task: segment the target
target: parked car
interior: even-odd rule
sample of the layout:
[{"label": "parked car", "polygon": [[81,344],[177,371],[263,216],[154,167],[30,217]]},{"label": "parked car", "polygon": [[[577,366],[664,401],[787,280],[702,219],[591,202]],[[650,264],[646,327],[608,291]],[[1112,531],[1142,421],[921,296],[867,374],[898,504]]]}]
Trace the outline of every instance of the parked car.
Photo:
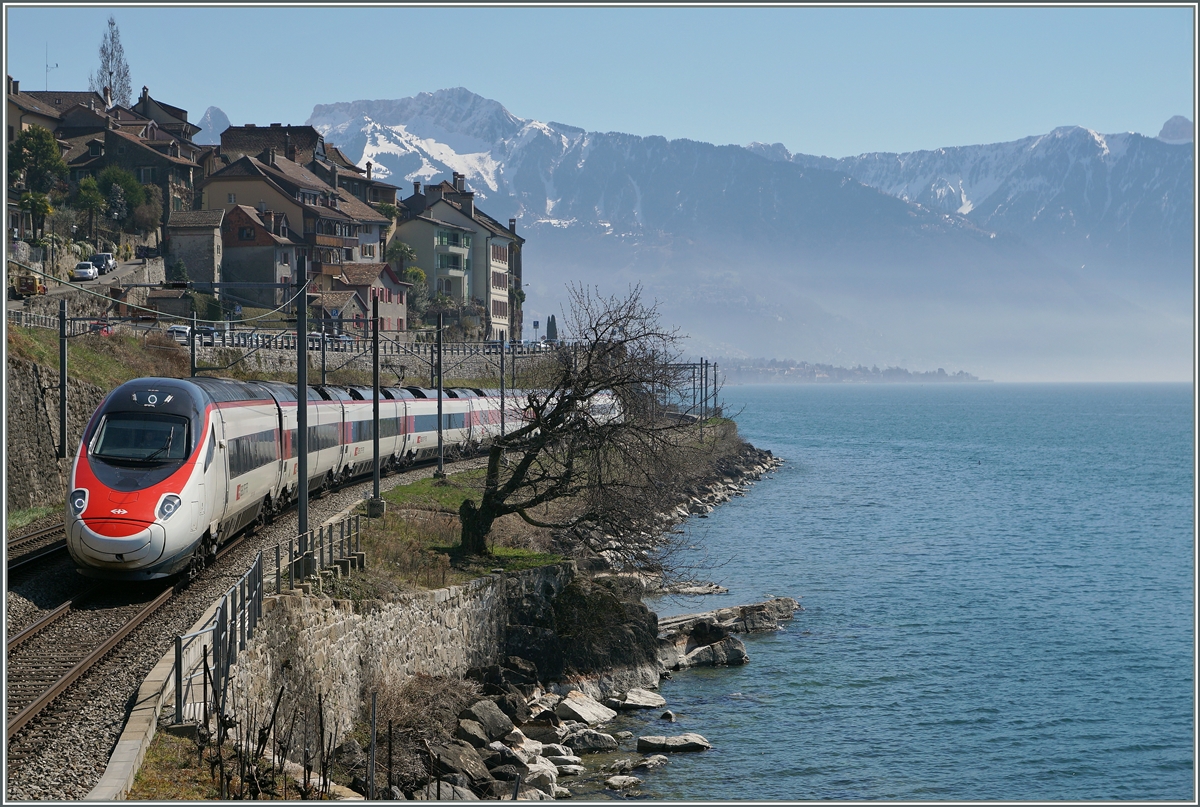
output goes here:
[{"label": "parked car", "polygon": [[95,280],[99,277],[99,272],[96,266],[89,261],[83,261],[76,264],[71,273],[71,281],[84,281]]},{"label": "parked car", "polygon": [[116,268],[117,264],[113,253],[96,253],[89,259],[92,264],[96,266],[100,274],[106,274]]},{"label": "parked car", "polygon": [[358,341],[352,336],[344,332],[333,337],[333,340],[338,343],[345,346],[352,346]]},{"label": "parked car", "polygon": [[191,330],[190,326],[182,325],[171,325],[166,330],[167,335],[171,337],[181,344],[187,344],[189,340]]},{"label": "parked car", "polygon": [[319,332],[310,332],[308,335],[308,349],[320,349],[322,344],[323,339],[327,347],[334,341],[330,336]]},{"label": "parked car", "polygon": [[216,328],[211,326],[197,326],[196,330],[198,343],[202,346],[214,346],[217,332]]},{"label": "parked car", "polygon": [[108,336],[112,335],[113,331],[112,325],[104,321],[100,320],[89,323],[88,328],[88,333],[95,333],[102,336]]}]

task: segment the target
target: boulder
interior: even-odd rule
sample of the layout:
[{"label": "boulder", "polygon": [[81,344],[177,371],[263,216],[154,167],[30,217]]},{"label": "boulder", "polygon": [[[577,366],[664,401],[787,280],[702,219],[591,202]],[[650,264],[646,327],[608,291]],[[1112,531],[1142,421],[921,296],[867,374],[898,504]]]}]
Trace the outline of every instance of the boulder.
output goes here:
[{"label": "boulder", "polygon": [[487,745],[490,740],[486,731],[481,724],[474,720],[468,719],[458,720],[458,725],[455,732],[455,737],[467,742],[476,748],[481,748]]},{"label": "boulder", "polygon": [[635,787],[641,784],[642,780],[633,776],[620,775],[610,777],[604,781],[606,788],[619,791]]},{"label": "boulder", "polygon": [[665,720],[669,722],[675,722],[676,718],[675,714],[671,710],[667,710],[660,715],[660,719]]},{"label": "boulder", "polygon": [[558,766],[558,772],[560,776],[565,776],[580,775],[586,773],[586,769],[584,766],[576,764]]},{"label": "boulder", "polygon": [[567,735],[565,740],[577,754],[604,752],[617,750],[619,746],[615,738],[610,735],[588,728],[581,728]]},{"label": "boulder", "polygon": [[520,776],[524,777],[525,771],[524,766],[520,767],[509,764],[505,764],[493,768],[491,771],[493,778],[503,781],[515,781]]},{"label": "boulder", "polygon": [[510,747],[499,741],[492,741],[486,748],[497,755],[490,762],[492,767],[503,765],[513,765],[522,770],[527,769],[527,759],[532,758]]},{"label": "boulder", "polygon": [[710,743],[700,735],[693,733],[687,733],[676,736],[644,736],[638,737],[637,750],[642,753],[651,752],[675,752],[708,750],[712,747]]},{"label": "boulder", "polygon": [[524,695],[518,690],[513,690],[496,696],[495,701],[499,708],[514,724],[519,725],[531,719],[533,715]]},{"label": "boulder", "polygon": [[414,800],[443,801],[470,800],[480,800],[471,790],[445,782],[431,782],[421,789],[414,792]]},{"label": "boulder", "polygon": [[558,773],[556,766],[543,757],[537,757],[529,762],[529,770],[523,780],[528,784],[544,792],[551,793],[557,781]]},{"label": "boulder", "polygon": [[439,775],[464,774],[473,782],[481,782],[491,778],[489,771],[474,747],[465,742],[457,740],[446,744],[431,746],[434,765],[434,774]]},{"label": "boulder", "polygon": [[666,706],[666,700],[660,695],[645,689],[634,688],[625,693],[623,698],[618,701],[620,705],[615,708],[624,709],[659,708]]},{"label": "boulder", "polygon": [[629,731],[618,731],[614,736],[619,742],[623,742],[628,740],[632,740],[634,736],[633,732]]},{"label": "boulder", "polygon": [[565,745],[552,743],[543,743],[543,755],[549,756],[554,755],[565,756],[569,756],[573,753],[572,749]]},{"label": "boulder", "polygon": [[667,764],[670,760],[664,755],[660,754],[656,754],[645,757],[636,765],[635,769],[644,768],[649,769],[660,767]]},{"label": "boulder", "polygon": [[535,720],[522,725],[522,732],[529,738],[538,740],[544,744],[549,743],[561,743],[569,732],[569,726],[561,723],[557,724]]},{"label": "boulder", "polygon": [[603,767],[602,770],[612,773],[622,774],[627,773],[633,770],[635,764],[633,760],[629,758],[623,758],[611,762]]},{"label": "boulder", "polygon": [[552,795],[554,799],[569,799],[572,797],[572,793],[566,788],[557,785],[553,786]]},{"label": "boulder", "polygon": [[617,713],[580,691],[572,689],[555,708],[555,714],[562,719],[569,719],[584,722],[590,725],[597,725],[613,719]]},{"label": "boulder", "polygon": [[460,712],[458,716],[458,720],[472,720],[481,725],[490,740],[495,740],[501,738],[513,730],[514,726],[510,718],[492,701],[488,699],[481,699]]},{"label": "boulder", "polygon": [[544,757],[552,763],[559,767],[571,765],[579,765],[582,761],[580,757],[573,755],[552,755]]}]

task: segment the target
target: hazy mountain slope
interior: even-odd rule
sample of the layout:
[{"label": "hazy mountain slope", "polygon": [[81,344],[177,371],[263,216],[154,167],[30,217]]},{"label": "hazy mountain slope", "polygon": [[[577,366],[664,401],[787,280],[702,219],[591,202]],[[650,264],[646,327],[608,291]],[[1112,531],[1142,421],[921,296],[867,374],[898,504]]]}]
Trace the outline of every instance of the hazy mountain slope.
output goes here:
[{"label": "hazy mountain slope", "polygon": [[485,210],[502,221],[514,216],[526,238],[527,324],[560,310],[565,282],[597,283],[610,292],[638,282],[663,303],[664,314],[692,335],[696,350],[846,363],[901,363],[915,370],[940,366],[999,377],[1133,377],[1139,373],[1186,373],[1190,365],[1191,244],[1194,215],[1191,149],[1132,134],[1101,136],[1075,126],[1009,143],[897,155],[877,154],[842,160],[791,155],[782,145],[737,147],[582,129],[518,118],[499,104],[459,88],[390,101],[358,101],[318,106],[309,121],[362,166],[369,161],[408,196],[412,181],[431,182],[462,172]]},{"label": "hazy mountain slope", "polygon": [[216,145],[220,143],[220,134],[230,126],[230,121],[223,111],[217,107],[211,105],[201,118],[195,122],[202,130],[193,137],[193,142],[202,145]]}]

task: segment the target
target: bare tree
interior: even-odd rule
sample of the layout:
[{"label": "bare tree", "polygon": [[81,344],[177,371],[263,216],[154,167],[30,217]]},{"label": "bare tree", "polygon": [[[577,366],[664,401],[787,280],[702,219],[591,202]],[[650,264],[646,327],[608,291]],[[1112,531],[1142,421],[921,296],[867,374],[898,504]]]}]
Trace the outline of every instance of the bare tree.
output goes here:
[{"label": "bare tree", "polygon": [[130,106],[132,99],[132,89],[129,68],[120,39],[120,33],[114,17],[110,16],[107,23],[107,28],[99,48],[100,67],[89,78],[89,90],[103,94],[106,87],[111,90],[113,102],[126,107]]},{"label": "bare tree", "polygon": [[639,287],[623,298],[605,297],[582,287],[571,287],[567,331],[574,342],[557,346],[526,380],[528,390],[518,402],[519,426],[492,442],[479,503],[469,498],[460,508],[463,550],[471,554],[487,554],[487,537],[496,518],[515,513],[530,525],[561,529],[588,526],[593,533],[617,534],[650,523],[658,512],[673,505],[686,470],[700,450],[691,421],[669,410],[663,403],[679,397],[688,378],[678,362],[680,335],[660,325],[656,306],[643,304]]}]

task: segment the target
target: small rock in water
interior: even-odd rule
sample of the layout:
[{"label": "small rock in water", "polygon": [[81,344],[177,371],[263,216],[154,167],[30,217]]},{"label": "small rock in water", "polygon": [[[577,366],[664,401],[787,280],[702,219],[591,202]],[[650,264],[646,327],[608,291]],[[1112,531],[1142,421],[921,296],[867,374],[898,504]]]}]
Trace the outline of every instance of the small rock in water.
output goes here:
[{"label": "small rock in water", "polygon": [[635,769],[642,768],[653,769],[667,764],[670,760],[665,755],[659,754],[655,754],[643,758],[641,762],[636,765]]},{"label": "small rock in water", "polygon": [[675,714],[672,711],[668,710],[662,713],[661,719],[671,722],[675,722],[676,718]]},{"label": "small rock in water", "polygon": [[605,780],[605,786],[610,789],[615,790],[622,790],[635,787],[643,782],[638,777],[620,775],[611,777]]},{"label": "small rock in water", "polygon": [[634,735],[632,731],[619,731],[614,735],[618,741],[625,741],[633,739]]}]

